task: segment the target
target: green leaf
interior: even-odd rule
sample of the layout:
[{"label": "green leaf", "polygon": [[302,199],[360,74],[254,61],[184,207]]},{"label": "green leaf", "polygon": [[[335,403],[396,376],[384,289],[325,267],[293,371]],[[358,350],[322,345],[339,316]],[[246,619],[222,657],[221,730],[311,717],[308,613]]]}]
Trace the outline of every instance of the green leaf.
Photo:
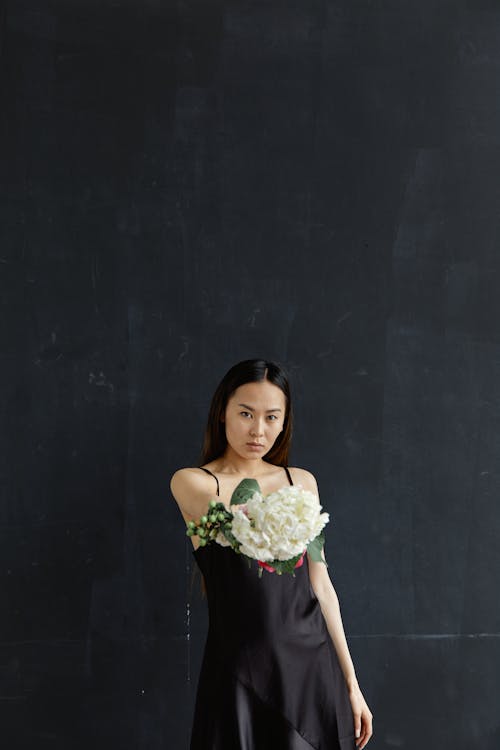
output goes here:
[{"label": "green leaf", "polygon": [[227,540],[231,545],[234,549],[239,549],[240,543],[236,538],[232,532],[229,524],[225,525],[221,525],[222,532]]},{"label": "green leaf", "polygon": [[288,560],[280,560],[266,561],[269,565],[275,568],[275,574],[290,573],[294,573],[296,563],[298,562],[302,555],[303,554],[299,554]]},{"label": "green leaf", "polygon": [[307,547],[307,551],[311,558],[315,562],[321,562],[326,563],[321,554],[324,544],[324,535],[323,530],[311,541]]},{"label": "green leaf", "polygon": [[250,478],[245,478],[236,487],[231,496],[230,505],[245,504],[251,496],[256,492],[260,492],[260,487],[256,479]]}]

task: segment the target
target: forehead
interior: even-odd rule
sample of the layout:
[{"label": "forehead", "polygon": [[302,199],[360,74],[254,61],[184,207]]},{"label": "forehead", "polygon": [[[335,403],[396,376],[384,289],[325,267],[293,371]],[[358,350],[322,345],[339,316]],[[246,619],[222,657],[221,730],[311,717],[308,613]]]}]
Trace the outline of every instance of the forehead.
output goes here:
[{"label": "forehead", "polygon": [[283,392],[279,387],[268,381],[247,383],[239,386],[231,396],[229,400],[237,403],[242,402],[257,409],[269,409],[276,407],[284,408],[286,400]]}]

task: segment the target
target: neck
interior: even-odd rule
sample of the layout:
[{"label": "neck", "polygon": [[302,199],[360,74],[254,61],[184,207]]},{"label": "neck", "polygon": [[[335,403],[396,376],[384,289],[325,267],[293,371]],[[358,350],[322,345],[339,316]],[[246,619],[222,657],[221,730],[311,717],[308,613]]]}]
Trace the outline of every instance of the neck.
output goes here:
[{"label": "neck", "polygon": [[218,461],[218,471],[225,474],[231,474],[251,478],[255,478],[263,474],[270,465],[260,457],[252,458],[245,458],[236,453],[231,447],[228,447],[225,452]]}]

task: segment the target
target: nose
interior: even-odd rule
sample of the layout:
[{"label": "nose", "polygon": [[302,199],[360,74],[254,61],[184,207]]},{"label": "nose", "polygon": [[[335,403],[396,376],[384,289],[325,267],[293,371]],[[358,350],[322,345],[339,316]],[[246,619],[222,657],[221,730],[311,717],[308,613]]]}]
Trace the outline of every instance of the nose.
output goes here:
[{"label": "nose", "polygon": [[254,437],[259,437],[263,435],[263,430],[262,423],[258,420],[257,419],[253,425],[252,424],[251,435]]}]

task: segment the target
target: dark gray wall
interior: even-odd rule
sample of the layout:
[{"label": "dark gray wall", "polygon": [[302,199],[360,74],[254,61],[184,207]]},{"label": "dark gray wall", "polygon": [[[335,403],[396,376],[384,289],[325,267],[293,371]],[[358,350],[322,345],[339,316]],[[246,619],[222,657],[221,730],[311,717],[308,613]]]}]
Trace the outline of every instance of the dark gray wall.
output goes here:
[{"label": "dark gray wall", "polygon": [[278,358],[291,372],[297,417],[292,464],[309,468],[318,479],[322,502],[332,515],[327,551],[360,684],[375,717],[370,750],[401,748],[408,750],[497,750],[500,746],[499,688],[500,290],[499,222],[500,188],[500,9],[497,2],[306,0],[236,2],[152,0],[9,0],[0,16],[0,266],[2,282],[1,592],[0,739],[6,749],[186,750],[206,619],[181,518],[168,489],[173,470],[196,463],[211,393],[228,367],[244,357]]}]

